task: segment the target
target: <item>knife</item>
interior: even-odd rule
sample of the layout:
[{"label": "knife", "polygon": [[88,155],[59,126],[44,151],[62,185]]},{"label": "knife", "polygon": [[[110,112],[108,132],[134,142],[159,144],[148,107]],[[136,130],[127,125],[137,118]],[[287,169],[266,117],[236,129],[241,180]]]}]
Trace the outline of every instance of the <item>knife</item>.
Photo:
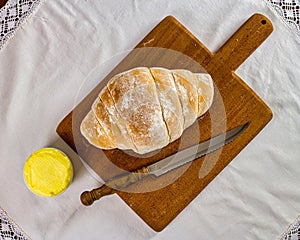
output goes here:
[{"label": "knife", "polygon": [[150,165],[125,174],[120,176],[117,176],[107,181],[105,184],[98,188],[90,191],[86,191],[81,194],[80,198],[83,205],[87,206],[91,205],[95,201],[99,199],[104,196],[116,193],[118,190],[116,189],[122,189],[136,182],[149,175],[153,175],[158,177],[170,171],[188,163],[194,160],[217,150],[218,149],[231,142],[245,131],[248,126],[249,126],[250,122],[248,122],[235,128],[196,145],[190,147],[174,154],[166,158],[155,163]]}]

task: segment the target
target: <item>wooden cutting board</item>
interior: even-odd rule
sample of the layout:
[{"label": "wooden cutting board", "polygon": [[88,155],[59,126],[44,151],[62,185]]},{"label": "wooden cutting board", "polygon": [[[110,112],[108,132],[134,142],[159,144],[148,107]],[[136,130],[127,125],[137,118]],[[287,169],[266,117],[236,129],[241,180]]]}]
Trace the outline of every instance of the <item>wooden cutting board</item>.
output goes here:
[{"label": "wooden cutting board", "polygon": [[[251,123],[244,133],[221,149],[196,160],[192,163],[170,172],[158,178],[150,176],[126,189],[117,193],[148,225],[156,231],[160,231],[164,228],[204,189],[265,126],[272,119],[272,112],[253,90],[239,77],[234,72],[270,34],[273,29],[271,22],[264,15],[254,14],[216,53],[212,53],[180,23],[172,16],[167,17],[161,22],[103,79],[99,79],[99,83],[80,104],[75,107],[58,125],[57,132],[102,179],[107,179],[124,171],[130,171],[155,162],[184,148],[195,144],[250,121]],[[181,138],[159,151],[146,155],[141,156],[129,151],[112,150],[103,151],[92,146],[86,141],[80,133],[79,127],[82,120],[89,110],[93,102],[103,87],[113,75],[138,66],[146,66],[150,67],[157,66],[173,69],[177,68],[188,69],[194,72],[206,71],[212,76],[215,86],[215,94],[213,103],[209,111],[186,130]],[[256,79],[261,82],[264,79]]]}]

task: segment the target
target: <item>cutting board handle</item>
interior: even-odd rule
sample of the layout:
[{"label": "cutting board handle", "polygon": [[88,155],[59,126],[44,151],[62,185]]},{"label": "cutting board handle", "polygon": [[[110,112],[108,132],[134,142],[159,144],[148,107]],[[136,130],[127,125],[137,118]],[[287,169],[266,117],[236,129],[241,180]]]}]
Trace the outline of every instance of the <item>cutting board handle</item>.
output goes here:
[{"label": "cutting board handle", "polygon": [[226,71],[233,72],[262,44],[273,31],[273,26],[270,20],[266,16],[257,13],[251,16],[227,41],[213,56],[208,66],[208,73],[210,68],[215,69],[217,65],[220,71],[213,71],[215,72],[221,72]]}]

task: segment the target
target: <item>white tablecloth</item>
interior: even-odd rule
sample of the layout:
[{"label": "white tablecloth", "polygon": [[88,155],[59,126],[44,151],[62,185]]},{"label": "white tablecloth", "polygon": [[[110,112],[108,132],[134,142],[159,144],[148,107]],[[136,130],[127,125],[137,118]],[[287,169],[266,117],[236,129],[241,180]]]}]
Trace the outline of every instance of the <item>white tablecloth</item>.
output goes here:
[{"label": "white tablecloth", "polygon": [[[300,146],[300,81],[300,39],[260,0],[227,1],[207,0],[198,1],[182,0],[168,0],[84,1],[59,0],[46,1],[0,52],[0,133],[0,183],[0,205],[32,239],[175,239],[274,239],[300,214],[300,169],[299,164]],[[167,15],[173,15],[180,21],[205,45],[214,53],[234,31],[255,12],[263,13],[271,19],[275,29],[269,39],[236,71],[261,97],[270,106],[274,114],[273,120],[195,200],[169,225],[160,233],[153,232],[116,194],[105,198],[90,207],[85,207],[80,204],[79,195],[83,191],[100,185],[85,168],[78,157],[55,133],[56,126],[81,98],[90,91],[97,82],[81,85],[94,67],[110,62],[111,57],[130,50],[157,24]],[[70,187],[62,194],[53,198],[42,198],[34,195],[26,187],[23,180],[23,166],[26,159],[33,151],[44,146],[58,147],[69,155],[74,165],[75,177]]]}]

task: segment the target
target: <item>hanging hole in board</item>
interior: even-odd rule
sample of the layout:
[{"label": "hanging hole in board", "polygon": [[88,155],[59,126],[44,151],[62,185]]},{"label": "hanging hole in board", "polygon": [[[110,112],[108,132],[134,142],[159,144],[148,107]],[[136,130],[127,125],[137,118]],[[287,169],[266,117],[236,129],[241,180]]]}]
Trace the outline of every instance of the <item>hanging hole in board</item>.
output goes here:
[{"label": "hanging hole in board", "polygon": [[264,26],[267,22],[266,20],[262,20],[261,22]]}]

